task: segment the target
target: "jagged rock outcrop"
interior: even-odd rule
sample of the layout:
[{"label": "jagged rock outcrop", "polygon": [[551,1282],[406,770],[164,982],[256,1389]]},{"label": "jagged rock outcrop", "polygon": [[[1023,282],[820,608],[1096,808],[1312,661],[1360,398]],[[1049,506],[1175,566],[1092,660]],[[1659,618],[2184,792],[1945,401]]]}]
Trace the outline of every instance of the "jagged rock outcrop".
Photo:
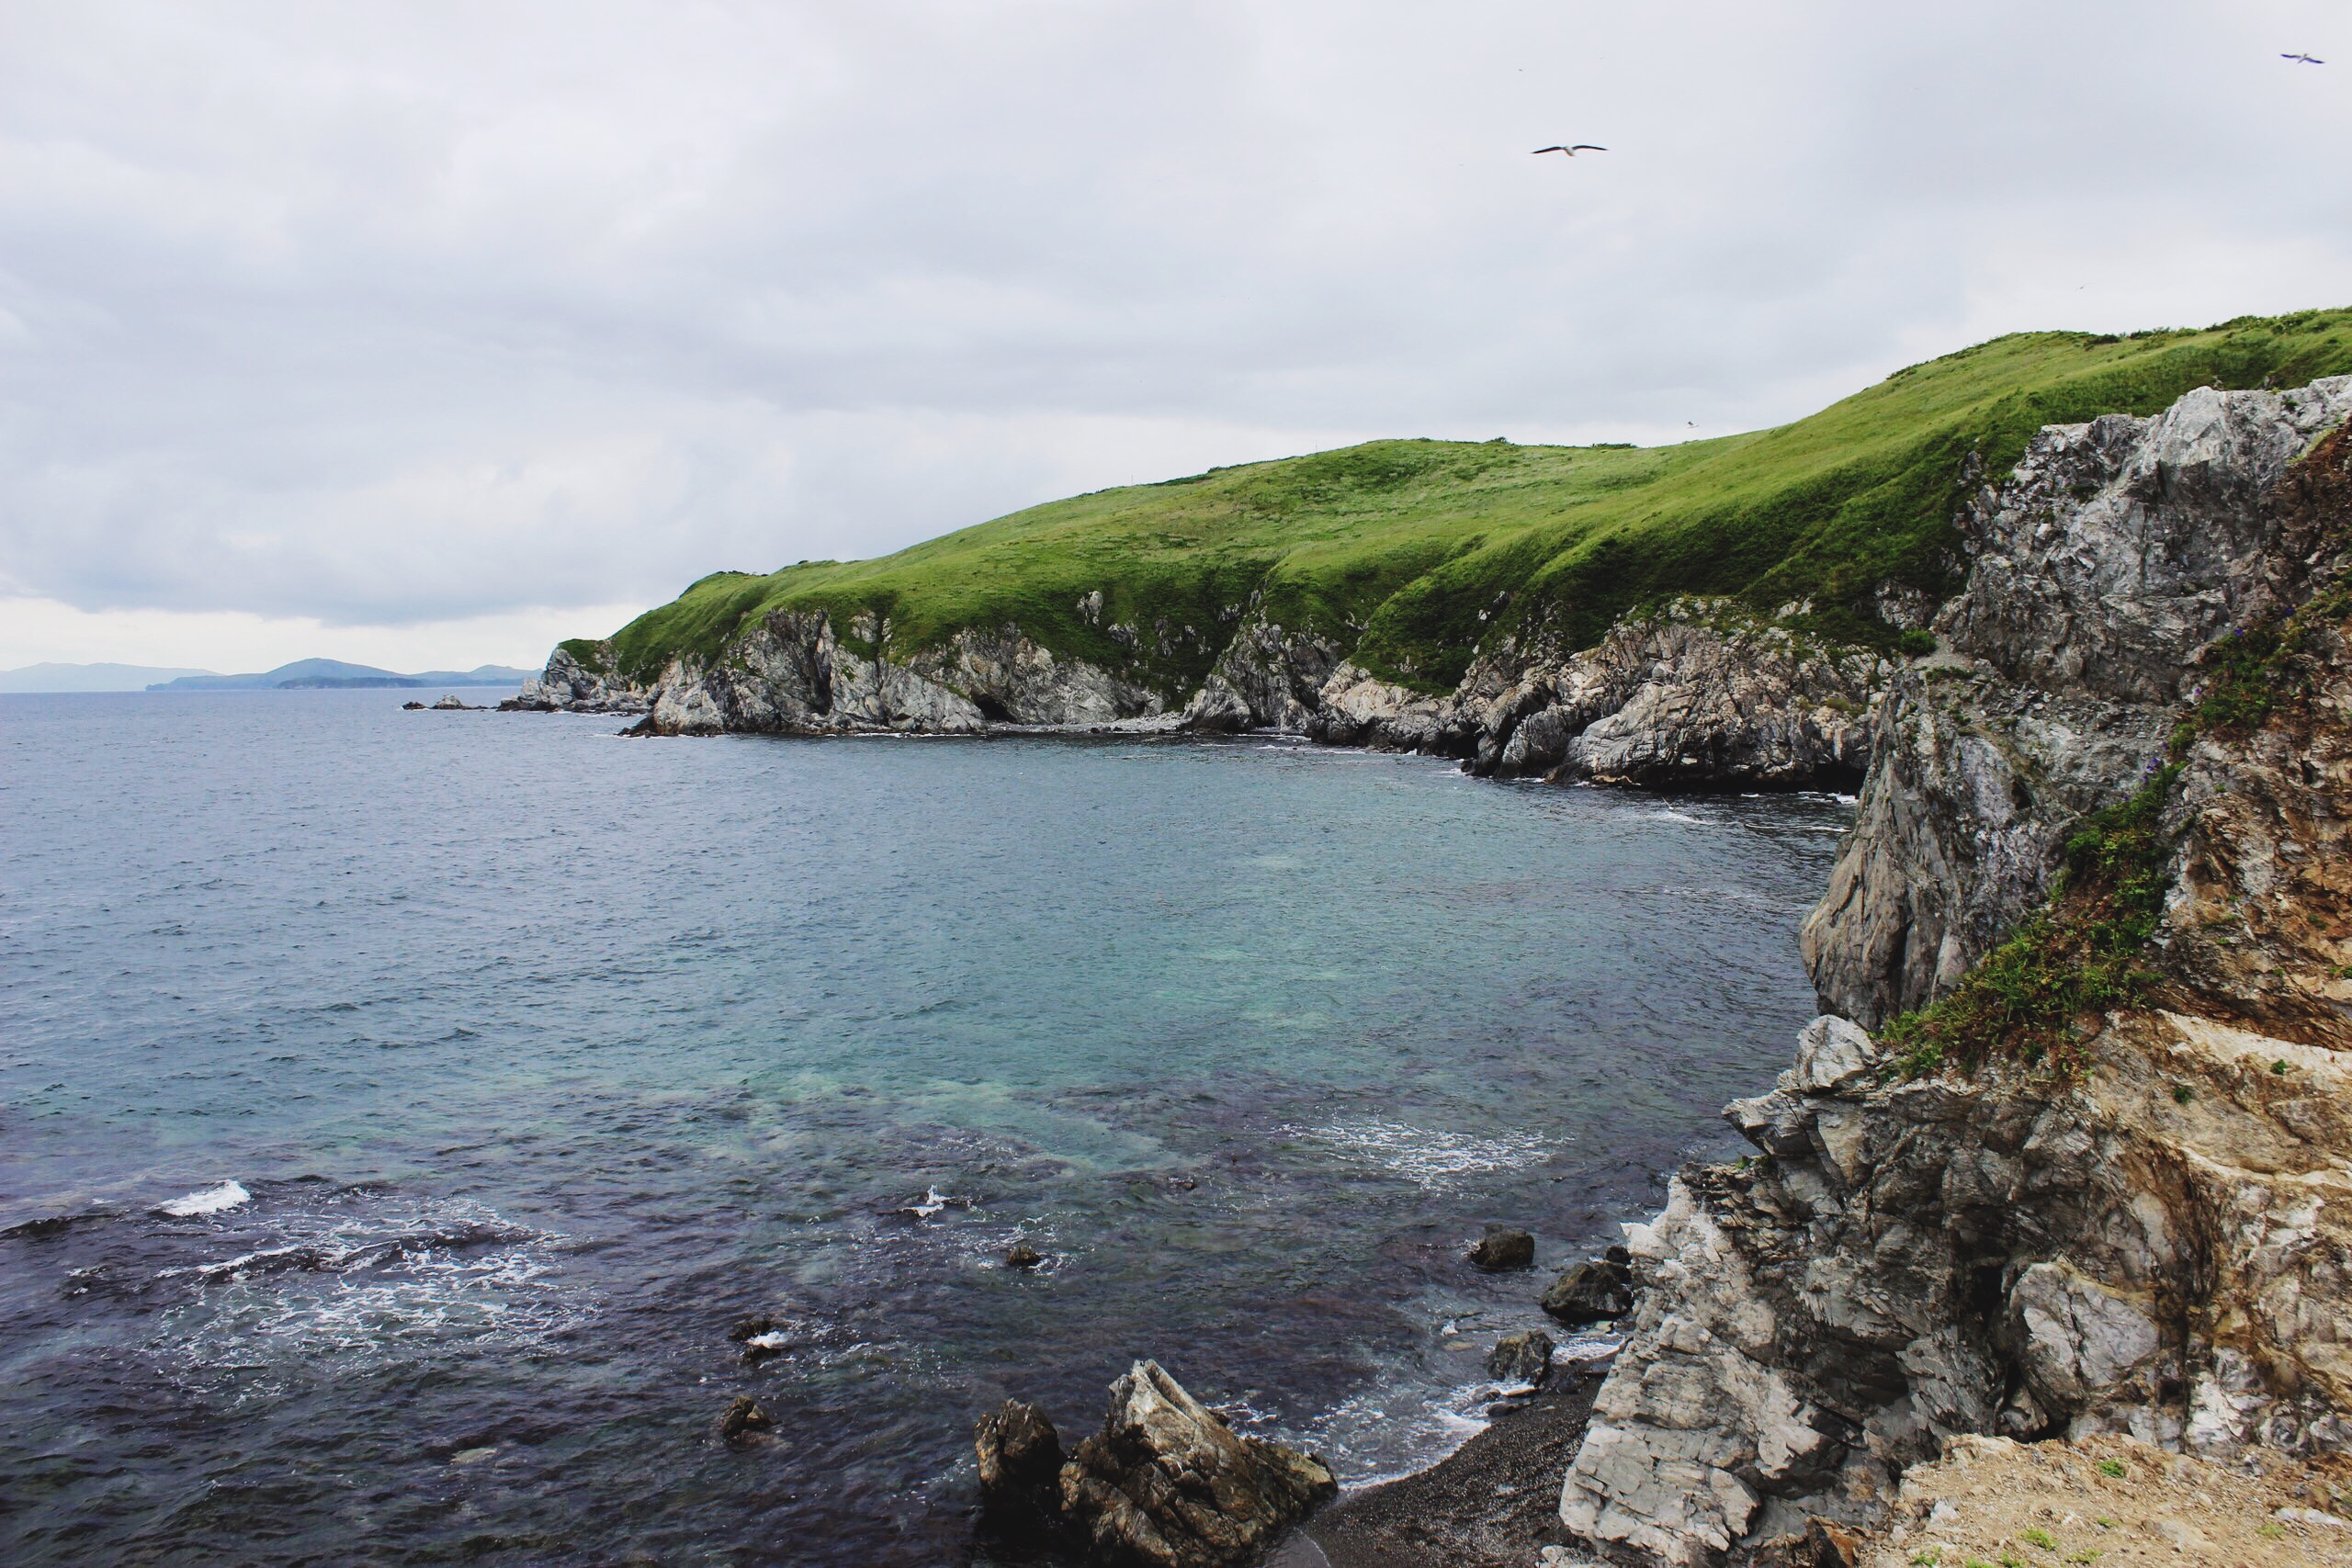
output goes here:
[{"label": "jagged rock outcrop", "polygon": [[1618,624],[1598,646],[1555,664],[1538,666],[1481,705],[1473,772],[1665,787],[1849,787],[1861,780],[1869,760],[1869,708],[1893,671],[1890,661],[1863,649],[1824,643],[1724,601],[1686,597]]},{"label": "jagged rock outcrop", "polygon": [[1983,488],[1960,520],[1973,563],[1965,588],[1935,622],[1948,654],[1901,672],[1877,716],[1881,761],[1865,784],[1848,847],[1800,941],[1824,1006],[1869,1022],[1916,1006],[1964,973],[2046,891],[2067,826],[2135,781],[2160,754],[2181,700],[2199,680],[2195,657],[2202,644],[2308,592],[2322,524],[2278,488],[2291,459],[2352,411],[2352,377],[2288,392],[2196,390],[2152,419],[2116,416],[2043,431],[2007,482]]},{"label": "jagged rock outcrop", "polygon": [[1780,1089],[1730,1112],[1769,1158],[1681,1173],[1659,1218],[1628,1233],[1643,1303],[1563,1491],[1563,1522],[1597,1544],[1673,1564],[1725,1562],[1741,1543],[1802,1529],[1811,1515],[1865,1520],[1890,1496],[1902,1471],[1963,1432],[2032,1437],[2126,1430],[2146,1441],[2224,1455],[2248,1445],[2352,1451],[2352,1059],[2180,1013],[2120,1017],[2100,1038],[2092,1074],[2077,1085],[1999,1074],[1886,1084],[1861,1068],[1822,1083],[1819,1051],[1804,1049]]},{"label": "jagged rock outcrop", "polygon": [[1067,1460],[1056,1427],[1036,1405],[1011,1399],[980,1418],[974,1433],[982,1508],[979,1525],[983,1536],[1031,1551],[1057,1542],[1062,1533],[1059,1474]]},{"label": "jagged rock outcrop", "polygon": [[[642,733],[689,736],[737,731],[816,734],[872,729],[969,735],[997,725],[1097,726],[1165,716],[1170,726],[1208,734],[1268,729],[1337,744],[1464,758],[1473,772],[1674,788],[1850,787],[1868,762],[1869,709],[1893,665],[1869,650],[1828,645],[1721,600],[1682,599],[1623,622],[1594,649],[1562,656],[1542,639],[1504,641],[1474,663],[1452,693],[1420,691],[1382,678],[1348,658],[1332,636],[1269,619],[1261,599],[1229,610],[1236,626],[1206,677],[1176,715],[1150,685],[1053,652],[1014,626],[958,631],[942,644],[894,659],[888,623],[862,615],[842,635],[825,612],[772,612],[732,638],[715,661],[675,660],[642,687],[589,672],[561,649],[513,706],[647,713]],[[1156,623],[1150,633],[1104,619],[1099,592],[1080,599],[1080,615],[1144,663],[1178,660],[1203,641],[1197,627]]]},{"label": "jagged rock outcrop", "polygon": [[884,655],[889,628],[871,616],[858,616],[847,640],[838,635],[830,614],[820,612],[773,612],[732,641],[718,662],[691,668],[676,660],[658,679],[643,733],[670,735],[890,731],[977,734],[992,723],[1047,726],[1102,724],[1159,713],[1159,695],[1079,660],[1060,660],[1012,626],[988,632],[966,628],[940,646],[902,663]]},{"label": "jagged rock outcrop", "polygon": [[1104,1424],[1058,1463],[1057,1489],[1049,1495],[1042,1485],[1045,1467],[1061,1450],[1051,1423],[1033,1406],[1012,1401],[979,1422],[974,1441],[980,1464],[984,1518],[994,1532],[1011,1539],[1059,1541],[1102,1568],[1242,1568],[1256,1561],[1293,1526],[1337,1493],[1332,1474],[1319,1461],[1289,1448],[1234,1433],[1219,1416],[1201,1405],[1155,1361],[1141,1360],[1113,1383]]},{"label": "jagged rock outcrop", "polygon": [[1451,695],[1433,695],[1385,681],[1350,660],[1337,666],[1319,694],[1319,704],[1306,724],[1306,734],[1332,744],[1363,746],[1373,750],[1447,753],[1459,749],[1456,739],[1464,731],[1459,705]]},{"label": "jagged rock outcrop", "polygon": [[1324,687],[1341,660],[1341,649],[1329,638],[1310,632],[1290,631],[1265,617],[1261,604],[1254,604],[1182,715],[1186,728],[1226,733],[1261,728],[1297,734],[1306,734],[1322,705]]},{"label": "jagged rock outcrop", "polygon": [[591,645],[595,656],[593,664],[584,664],[565,646],[557,647],[541,673],[526,679],[517,696],[500,705],[506,710],[570,711],[592,713],[642,714],[652,705],[653,692],[621,676],[616,669],[612,643],[605,641]]},{"label": "jagged rock outcrop", "polygon": [[[2044,893],[2071,824],[2177,761],[2162,819],[2170,890],[2148,959],[2159,977],[2143,1004],[2075,1021],[2088,1070],[2067,1077],[2000,1063],[1905,1078],[1853,1022],[1817,1020],[1774,1091],[1727,1111],[1761,1157],[1679,1174],[1663,1214],[1628,1234],[1641,1305],[1563,1490],[1562,1520],[1593,1547],[1625,1562],[1714,1564],[1804,1531],[1811,1517],[1864,1522],[1883,1509],[1901,1472],[1962,1434],[2079,1437],[2106,1430],[2223,1458],[2251,1447],[2352,1454],[2352,439],[2337,428],[2352,409],[2352,379],[2281,394],[2196,392],[2159,416],[2045,431],[2011,484],[1981,494],[1966,525],[1976,559],[1966,590],[1938,619],[1953,653],[1903,673],[1880,710],[1873,765],[1836,885],[1806,929],[1807,952],[1824,992],[1876,1019],[1948,987]],[[2196,706],[2228,667],[2237,631],[2267,637],[2296,614],[2229,714]]]}]

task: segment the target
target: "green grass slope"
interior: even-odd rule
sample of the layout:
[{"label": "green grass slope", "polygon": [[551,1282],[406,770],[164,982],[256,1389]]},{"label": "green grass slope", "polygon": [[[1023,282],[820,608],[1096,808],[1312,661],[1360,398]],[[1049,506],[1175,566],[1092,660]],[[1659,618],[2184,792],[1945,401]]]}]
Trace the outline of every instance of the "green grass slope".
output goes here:
[{"label": "green grass slope", "polygon": [[[1128,674],[1179,700],[1202,680],[1238,607],[1261,590],[1272,619],[1330,635],[1376,674],[1426,690],[1451,688],[1483,645],[1539,622],[1566,648],[1589,647],[1623,613],[1685,592],[1734,595],[1762,610],[1810,599],[1812,630],[1840,640],[1884,645],[1894,635],[1871,611],[1876,585],[1891,580],[1943,595],[1961,569],[1951,521],[1973,457],[1989,475],[2013,465],[2038,427],[2112,412],[2154,413],[2196,386],[2290,386],[2352,370],[2352,310],[2329,310],[2119,337],[2058,333],[2011,335],[1905,370],[1813,416],[1772,430],[1661,448],[1567,447],[1394,440],[1077,497],[1022,511],[871,561],[805,563],[766,575],[718,572],[616,633],[613,655],[624,672],[645,679],[675,656],[713,661],[745,624],[774,609],[829,609],[842,633],[861,611],[886,620],[888,651],[902,658],[967,627],[1014,624],[1050,649]],[[1081,596],[1103,592],[1102,625],[1191,626],[1204,636],[1172,657],[1132,651],[1079,613]]]}]

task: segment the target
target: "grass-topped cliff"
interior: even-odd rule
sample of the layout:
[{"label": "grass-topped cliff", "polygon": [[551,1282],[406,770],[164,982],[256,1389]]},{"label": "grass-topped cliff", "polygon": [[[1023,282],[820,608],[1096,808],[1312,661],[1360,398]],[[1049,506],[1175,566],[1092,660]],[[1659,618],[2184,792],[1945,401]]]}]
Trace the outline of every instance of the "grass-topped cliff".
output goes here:
[{"label": "grass-topped cliff", "polygon": [[[1272,621],[1329,635],[1376,674],[1421,689],[1449,688],[1487,642],[1541,618],[1568,649],[1592,644],[1622,612],[1684,592],[1735,595],[1761,609],[1810,599],[1815,631],[1841,640],[1885,644],[1894,635],[1871,612],[1875,587],[1891,580],[1942,596],[1960,571],[1951,518],[1971,472],[2003,472],[2039,427],[2112,412],[2154,413],[2198,385],[2247,388],[2352,372],[2352,310],[2335,310],[2118,337],[2061,333],[2015,334],[1911,367],[1807,419],[1768,431],[1651,449],[1392,440],[1053,502],[868,561],[806,563],[765,575],[717,572],[615,635],[611,656],[625,675],[645,680],[676,656],[713,661],[745,620],[775,609],[829,609],[844,637],[860,613],[886,625],[889,652],[901,658],[967,626],[1017,626],[1043,645],[1146,682],[1177,702],[1204,676],[1222,634],[1132,649],[1110,627],[1229,628],[1236,609],[1260,592]],[[565,645],[592,666],[604,651],[586,642]],[[1082,613],[1080,600],[1102,592],[1100,615]]]}]

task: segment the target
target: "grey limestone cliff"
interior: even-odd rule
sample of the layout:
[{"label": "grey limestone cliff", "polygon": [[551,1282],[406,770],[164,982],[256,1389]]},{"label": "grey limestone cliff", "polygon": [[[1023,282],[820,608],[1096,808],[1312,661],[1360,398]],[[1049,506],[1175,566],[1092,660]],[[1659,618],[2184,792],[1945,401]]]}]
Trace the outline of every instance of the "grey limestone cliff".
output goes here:
[{"label": "grey limestone cliff", "polygon": [[1965,970],[2044,893],[2066,828],[2137,780],[2162,750],[2180,702],[2200,681],[2195,656],[2203,645],[2308,592],[2319,529],[2277,493],[2290,460],[2352,411],[2352,378],[2335,378],[2287,393],[2194,391],[2152,419],[2120,416],[2044,430],[2013,477],[1984,487],[1961,521],[1973,564],[1965,588],[1936,618],[1947,656],[1901,672],[1876,717],[1881,761],[1863,786],[1854,832],[1801,942],[1826,1006],[1868,1022],[1917,1005]]},{"label": "grey limestone cliff", "polygon": [[[1982,488],[1965,521],[1973,560],[1965,590],[1937,619],[1950,652],[1900,674],[1877,709],[1872,764],[1835,883],[1805,929],[1806,956],[1829,1004],[1872,1023],[1944,990],[2047,893],[2070,827],[2160,774],[2167,893],[2141,1000],[2074,1021],[2086,1070],[2061,1074],[2014,1063],[1897,1071],[1860,1024],[1828,1016],[1810,1027],[1777,1088],[1726,1112],[1758,1152],[1746,1162],[1682,1171],[1660,1216],[1628,1235],[1642,1303],[1562,1491],[1562,1521],[1590,1547],[1623,1562],[1709,1564],[1741,1561],[1819,1517],[1866,1523],[1883,1513],[1903,1471],[1963,1433],[2030,1438],[2114,1431],[2222,1458],[2254,1447],[2352,1454],[2352,390],[2341,379],[2286,393],[2194,393],[2160,415],[2046,430],[2014,475]],[[2267,648],[2257,695],[2218,721],[2200,705],[2245,637]]]},{"label": "grey limestone cliff", "polygon": [[[594,670],[561,648],[513,706],[644,714],[643,734],[916,732],[970,735],[1002,726],[1069,728],[1152,722],[1204,734],[1270,730],[1336,744],[1457,757],[1475,773],[1675,788],[1851,788],[1868,764],[1869,711],[1895,664],[1869,650],[1823,642],[1783,623],[1810,607],[1792,604],[1781,617],[1759,615],[1729,601],[1687,598],[1625,618],[1593,649],[1566,654],[1508,638],[1476,662],[1453,692],[1432,693],[1385,680],[1350,659],[1341,639],[1270,619],[1260,600],[1230,610],[1231,631],[1202,683],[1180,705],[1143,682],[1052,651],[1015,626],[958,631],[939,645],[897,655],[888,623],[865,614],[841,628],[826,612],[772,612],[735,635],[714,660],[673,661],[641,685],[612,673],[609,647]],[[1118,644],[1166,658],[1204,644],[1194,626],[1100,626]],[[1099,593],[1080,601],[1080,614],[1100,621]]]}]

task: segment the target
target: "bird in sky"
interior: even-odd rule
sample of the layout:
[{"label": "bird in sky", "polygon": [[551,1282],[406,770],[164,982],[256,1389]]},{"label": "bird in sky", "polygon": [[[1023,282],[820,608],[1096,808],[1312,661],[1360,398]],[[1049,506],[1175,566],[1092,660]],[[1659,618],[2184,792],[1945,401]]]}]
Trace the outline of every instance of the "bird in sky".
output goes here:
[{"label": "bird in sky", "polygon": [[1542,155],[1548,152],[1561,152],[1572,158],[1580,151],[1607,151],[1607,148],[1590,144],[1576,144],[1574,145],[1555,145],[1535,150],[1533,155]]},{"label": "bird in sky", "polygon": [[2292,62],[2317,65],[2325,63],[2323,60],[2305,53],[2282,53],[2280,58]]}]

